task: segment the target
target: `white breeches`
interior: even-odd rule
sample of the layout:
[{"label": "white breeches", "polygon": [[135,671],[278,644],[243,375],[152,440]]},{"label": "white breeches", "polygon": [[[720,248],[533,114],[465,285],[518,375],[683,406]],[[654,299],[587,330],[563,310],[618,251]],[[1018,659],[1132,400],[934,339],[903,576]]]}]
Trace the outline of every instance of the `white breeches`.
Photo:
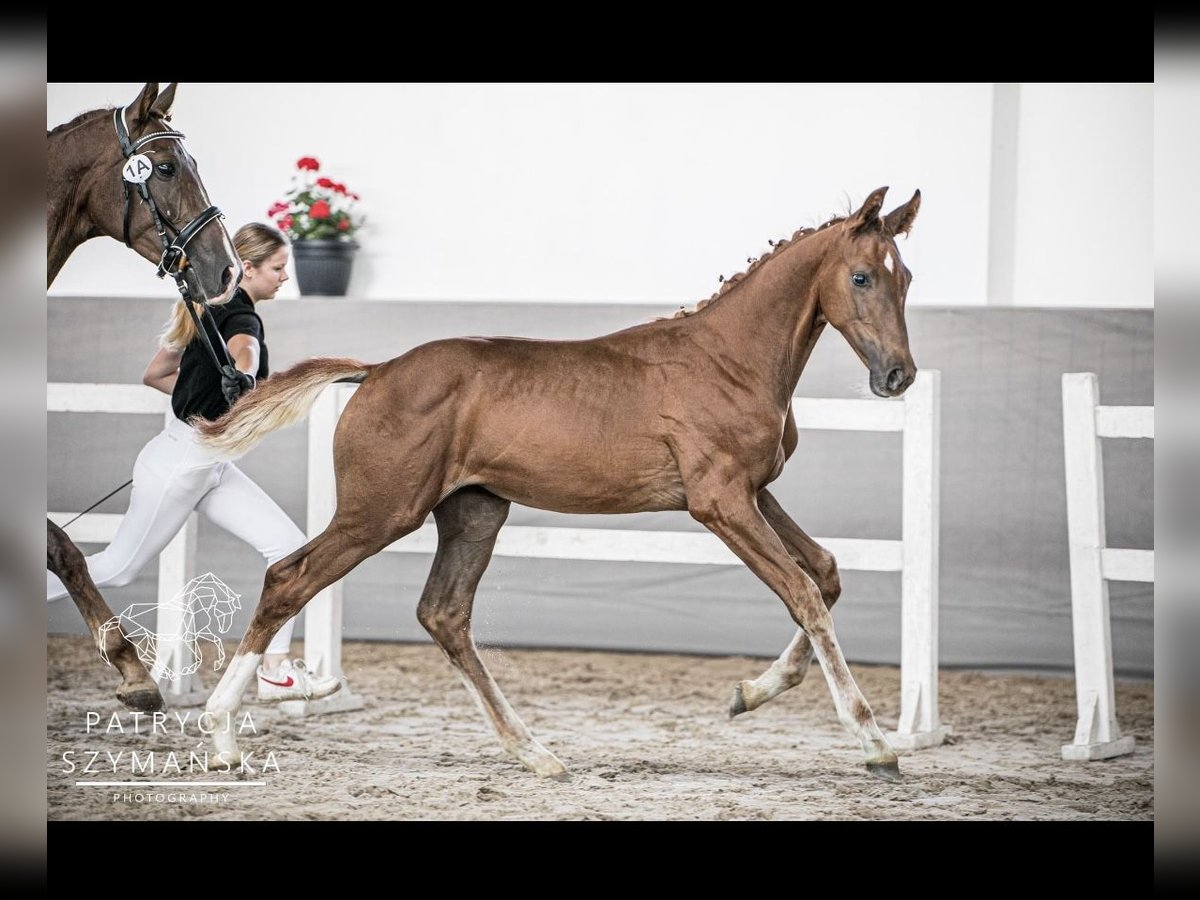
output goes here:
[{"label": "white breeches", "polygon": [[[165,430],[147,443],[135,461],[130,505],[111,544],[102,551],[86,558],[89,573],[98,587],[128,585],[149,561],[154,560],[183,526],[194,509],[256,549],[270,566],[307,542],[305,535],[270,497],[231,462],[220,460],[197,442],[194,430],[179,419],[171,419]],[[295,619],[282,625],[266,650],[267,654],[288,653]],[[47,571],[48,601],[68,595],[58,577]]]}]

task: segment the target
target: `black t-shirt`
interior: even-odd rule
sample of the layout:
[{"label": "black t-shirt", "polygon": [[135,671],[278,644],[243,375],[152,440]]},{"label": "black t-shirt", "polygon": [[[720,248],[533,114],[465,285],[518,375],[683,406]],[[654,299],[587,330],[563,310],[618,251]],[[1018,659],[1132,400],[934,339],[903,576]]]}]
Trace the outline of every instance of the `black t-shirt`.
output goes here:
[{"label": "black t-shirt", "polygon": [[[178,378],[172,394],[172,408],[176,417],[186,422],[190,417],[197,416],[214,421],[227,411],[230,405],[221,392],[221,377],[203,340],[198,335],[185,348],[181,360]],[[259,367],[255,377],[260,381],[268,376],[268,354],[262,320],[254,310],[253,303],[242,289],[238,288],[228,303],[209,308],[221,335],[215,332],[208,315],[198,314],[220,360],[224,363],[221,347],[235,334],[248,334],[258,339],[260,346]]]}]

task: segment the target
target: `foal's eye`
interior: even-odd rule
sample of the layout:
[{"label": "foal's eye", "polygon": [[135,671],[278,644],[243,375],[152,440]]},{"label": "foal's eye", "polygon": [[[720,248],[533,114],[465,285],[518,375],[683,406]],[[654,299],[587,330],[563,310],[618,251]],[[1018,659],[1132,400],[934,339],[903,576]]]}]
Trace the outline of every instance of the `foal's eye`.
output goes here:
[{"label": "foal's eye", "polygon": [[860,273],[854,273],[852,276],[852,280],[853,284],[860,287],[867,285],[868,281],[867,275]]},{"label": "foal's eye", "polygon": [[176,169],[174,162],[163,162],[157,164],[155,167],[156,172],[160,177],[167,178],[175,177]]}]

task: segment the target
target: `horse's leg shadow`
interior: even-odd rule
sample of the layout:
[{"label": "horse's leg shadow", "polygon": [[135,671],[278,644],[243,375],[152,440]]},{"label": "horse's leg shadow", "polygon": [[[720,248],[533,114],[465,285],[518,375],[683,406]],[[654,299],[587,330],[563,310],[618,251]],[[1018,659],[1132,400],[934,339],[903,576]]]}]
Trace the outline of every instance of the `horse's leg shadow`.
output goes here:
[{"label": "horse's leg shadow", "polygon": [[[767,490],[763,489],[758,494],[758,506],[764,517],[781,540],[788,553],[817,586],[827,609],[831,609],[841,594],[840,577],[835,558],[830,552],[815,542],[796,524]],[[742,681],[734,686],[729,712],[731,718],[759,707],[785,691],[800,684],[809,671],[813,656],[812,643],[804,630],[798,628],[794,637],[782,654],[757,679]]]},{"label": "horse's leg shadow", "polygon": [[568,781],[570,776],[563,763],[535,739],[511,707],[478,654],[471,632],[471,616],[477,586],[490,561],[498,533],[508,514],[510,502],[480,488],[468,486],[448,496],[433,510],[439,534],[438,549],[417,610],[418,619],[434,639],[489,719],[505,751],[539,776]]},{"label": "horse's leg shadow", "polygon": [[78,608],[104,658],[120,672],[123,680],[116,693],[117,698],[130,709],[147,712],[163,710],[164,704],[161,693],[142,662],[133,643],[128,641],[115,615],[107,605],[90,576],[82,553],[60,528],[48,519],[47,568],[60,579]]}]

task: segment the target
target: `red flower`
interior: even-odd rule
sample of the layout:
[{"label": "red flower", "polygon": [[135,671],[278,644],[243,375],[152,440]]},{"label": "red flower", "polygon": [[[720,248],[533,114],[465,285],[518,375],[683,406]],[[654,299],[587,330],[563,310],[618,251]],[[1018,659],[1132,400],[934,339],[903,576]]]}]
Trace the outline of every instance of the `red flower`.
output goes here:
[{"label": "red flower", "polygon": [[347,231],[350,227],[350,220],[343,218],[338,223],[338,229],[342,231]]},{"label": "red flower", "polygon": [[315,220],[322,220],[328,218],[330,214],[330,206],[325,200],[319,200],[314,203],[309,211],[310,217]]},{"label": "red flower", "polygon": [[268,216],[273,217],[281,213],[287,212],[289,208],[288,204],[277,200],[267,211]]},{"label": "red flower", "polygon": [[297,161],[297,169],[304,170],[315,171],[319,170],[319,162],[316,158],[310,157],[303,157]]},{"label": "red flower", "polygon": [[290,215],[286,215],[275,221],[280,230],[286,232],[291,228],[293,220]]},{"label": "red flower", "polygon": [[334,191],[340,194],[346,194],[346,186],[342,183],[335,183],[331,185]]},{"label": "red flower", "polygon": [[326,177],[317,178],[316,184],[321,187],[329,189],[334,188],[335,184],[330,178]]}]

